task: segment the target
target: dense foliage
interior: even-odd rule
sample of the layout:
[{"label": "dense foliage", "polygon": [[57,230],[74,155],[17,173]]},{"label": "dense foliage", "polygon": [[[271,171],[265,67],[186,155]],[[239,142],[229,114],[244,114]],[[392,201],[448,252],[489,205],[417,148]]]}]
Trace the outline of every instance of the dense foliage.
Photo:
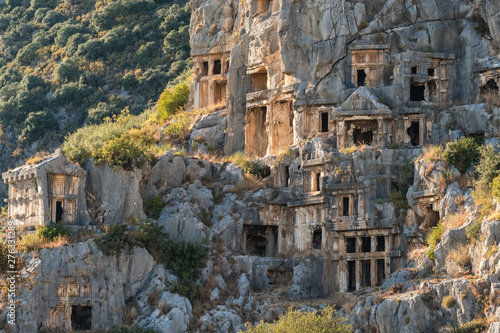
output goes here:
[{"label": "dense foliage", "polygon": [[296,310],[294,311],[292,307],[289,308],[286,314],[282,315],[279,319],[272,324],[264,323],[262,322],[255,327],[249,323],[247,323],[245,332],[252,333],[346,333],[353,332],[352,326],[347,324],[347,320],[341,316],[337,315],[336,310],[330,306],[324,308],[316,311],[308,311]]},{"label": "dense foliage", "polygon": [[202,244],[170,239],[169,234],[163,231],[163,227],[155,222],[150,223],[142,222],[135,228],[125,225],[114,225],[110,227],[105,238],[95,240],[100,249],[106,254],[110,255],[119,254],[121,250],[131,250],[133,246],[145,247],[152,256],[179,277],[179,281],[172,286],[172,292],[178,293],[189,298],[193,302],[201,297],[201,288],[196,282],[199,278],[206,252]]},{"label": "dense foliage", "polygon": [[42,139],[60,142],[64,136],[85,124],[97,125],[128,106],[131,114],[138,114],[156,101],[169,82],[190,66],[188,25],[191,11],[187,0],[166,1],[162,0],[87,0],[13,0],[4,2],[0,10],[0,93],[0,124],[4,131],[12,130],[28,143]]},{"label": "dense foliage", "polygon": [[60,236],[64,237],[65,238],[69,238],[71,235],[71,230],[67,227],[60,223],[55,223],[57,224],[52,224],[44,226],[38,229],[36,234],[38,238],[41,238],[47,241],[51,241],[55,239]]},{"label": "dense foliage", "polygon": [[461,173],[465,173],[468,169],[479,161],[480,157],[480,148],[484,141],[484,137],[471,138],[473,137],[462,137],[460,140],[447,143],[446,147],[443,154],[443,159],[447,162],[455,166]]}]

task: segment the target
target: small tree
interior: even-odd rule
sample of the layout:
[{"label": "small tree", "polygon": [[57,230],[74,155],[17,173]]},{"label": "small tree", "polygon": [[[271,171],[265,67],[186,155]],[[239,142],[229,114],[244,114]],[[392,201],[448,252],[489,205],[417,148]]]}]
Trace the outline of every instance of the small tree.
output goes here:
[{"label": "small tree", "polygon": [[158,117],[161,122],[166,120],[170,116],[176,113],[180,110],[187,104],[189,97],[189,86],[185,83],[181,83],[173,88],[167,89],[162,93],[158,102],[157,108],[158,112]]},{"label": "small tree", "polygon": [[282,315],[279,319],[272,324],[262,323],[254,327],[249,323],[244,324],[247,328],[246,333],[346,333],[353,332],[351,325],[347,325],[347,320],[343,317],[336,314],[336,310],[331,305],[317,311],[309,311],[293,310],[292,305],[288,310],[286,314]]}]

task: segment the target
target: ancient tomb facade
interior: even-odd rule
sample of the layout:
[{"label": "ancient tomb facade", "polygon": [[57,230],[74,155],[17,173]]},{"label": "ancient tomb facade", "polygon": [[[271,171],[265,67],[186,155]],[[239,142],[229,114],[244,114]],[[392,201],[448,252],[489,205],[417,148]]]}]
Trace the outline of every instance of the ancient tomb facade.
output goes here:
[{"label": "ancient tomb facade", "polygon": [[194,81],[194,108],[204,108],[216,106],[221,106],[225,105],[227,94],[227,76],[229,65],[229,52],[224,52],[220,53],[211,53],[192,57],[194,65],[195,78]]},{"label": "ancient tomb facade", "polygon": [[41,226],[51,223],[62,222],[66,224],[85,225],[89,222],[86,206],[85,195],[85,180],[86,172],[78,166],[69,162],[64,156],[53,156],[35,165],[25,165],[2,174],[3,181],[9,186],[8,210],[10,218],[18,219],[27,226]]},{"label": "ancient tomb facade", "polygon": [[500,100],[500,63],[499,59],[494,61],[491,61],[487,64],[482,66],[482,68],[478,71],[479,83],[479,87],[478,102],[485,102],[496,101]]},{"label": "ancient tomb facade", "polygon": [[452,67],[455,60],[455,55],[442,53],[428,52],[407,51],[395,56],[398,61],[398,65],[395,70],[396,84],[402,84],[404,100],[411,102],[420,102],[424,101],[432,103],[447,103],[450,96],[450,84]]},{"label": "ancient tomb facade", "polygon": [[356,45],[351,47],[351,81],[356,87],[367,86],[376,87],[385,85],[384,78],[385,59],[389,50],[389,45]]}]

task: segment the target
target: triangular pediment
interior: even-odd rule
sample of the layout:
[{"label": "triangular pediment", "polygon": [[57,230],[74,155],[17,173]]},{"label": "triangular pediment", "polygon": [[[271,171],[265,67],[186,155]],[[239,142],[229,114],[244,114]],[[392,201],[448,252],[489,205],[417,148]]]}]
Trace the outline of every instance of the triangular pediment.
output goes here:
[{"label": "triangular pediment", "polygon": [[375,95],[369,88],[363,86],[359,88],[347,98],[347,99],[340,107],[337,111],[360,111],[358,110],[369,111],[371,110],[376,111],[390,111],[390,108],[386,105],[380,102],[380,98]]}]

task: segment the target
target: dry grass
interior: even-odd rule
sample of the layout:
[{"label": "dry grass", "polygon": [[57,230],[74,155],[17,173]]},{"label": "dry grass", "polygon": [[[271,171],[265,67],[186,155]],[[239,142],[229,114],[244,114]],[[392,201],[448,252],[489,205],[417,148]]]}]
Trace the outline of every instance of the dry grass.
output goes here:
[{"label": "dry grass", "polygon": [[451,229],[455,229],[460,227],[466,222],[468,218],[468,214],[464,213],[455,213],[457,214],[448,215],[445,219],[443,224],[444,228],[444,232]]},{"label": "dry grass", "polygon": [[127,306],[123,309],[124,313],[124,320],[125,324],[130,325],[136,320],[138,316],[137,309],[134,307]]},{"label": "dry grass", "polygon": [[44,239],[37,236],[36,233],[25,233],[18,241],[18,247],[20,252],[30,252],[32,251],[39,252],[41,249],[46,248],[50,249],[63,246],[69,244],[69,239],[65,237],[60,235],[53,240],[52,241],[48,241]]},{"label": "dry grass", "polygon": [[47,152],[37,152],[28,159],[25,163],[27,165],[35,165],[49,157],[51,155]]},{"label": "dry grass", "polygon": [[69,239],[66,237],[59,235],[53,240],[44,244],[42,248],[46,248],[50,249],[60,247],[68,244],[69,243]]},{"label": "dry grass", "polygon": [[470,266],[471,262],[471,261],[470,257],[468,253],[468,249],[466,245],[459,245],[450,252],[447,258],[447,260],[451,260],[455,262],[456,264],[462,268],[469,266]]},{"label": "dry grass", "polygon": [[455,303],[455,302],[452,296],[451,295],[447,295],[449,296],[444,297],[442,301],[442,306],[446,308],[446,309],[450,309]]},{"label": "dry grass", "polygon": [[420,158],[427,162],[438,161],[442,160],[442,157],[444,150],[443,146],[439,145],[425,145],[423,149],[423,154]]},{"label": "dry grass", "polygon": [[170,305],[164,302],[160,302],[158,307],[160,310],[161,315],[164,315],[170,312],[172,308],[171,309]]},{"label": "dry grass", "polygon": [[407,256],[408,260],[412,261],[416,261],[421,259],[425,254],[428,248],[416,242],[415,242],[408,245]]},{"label": "dry grass", "polygon": [[158,303],[159,299],[158,295],[157,294],[154,290],[149,293],[146,303],[151,306],[154,307],[156,307]]}]

